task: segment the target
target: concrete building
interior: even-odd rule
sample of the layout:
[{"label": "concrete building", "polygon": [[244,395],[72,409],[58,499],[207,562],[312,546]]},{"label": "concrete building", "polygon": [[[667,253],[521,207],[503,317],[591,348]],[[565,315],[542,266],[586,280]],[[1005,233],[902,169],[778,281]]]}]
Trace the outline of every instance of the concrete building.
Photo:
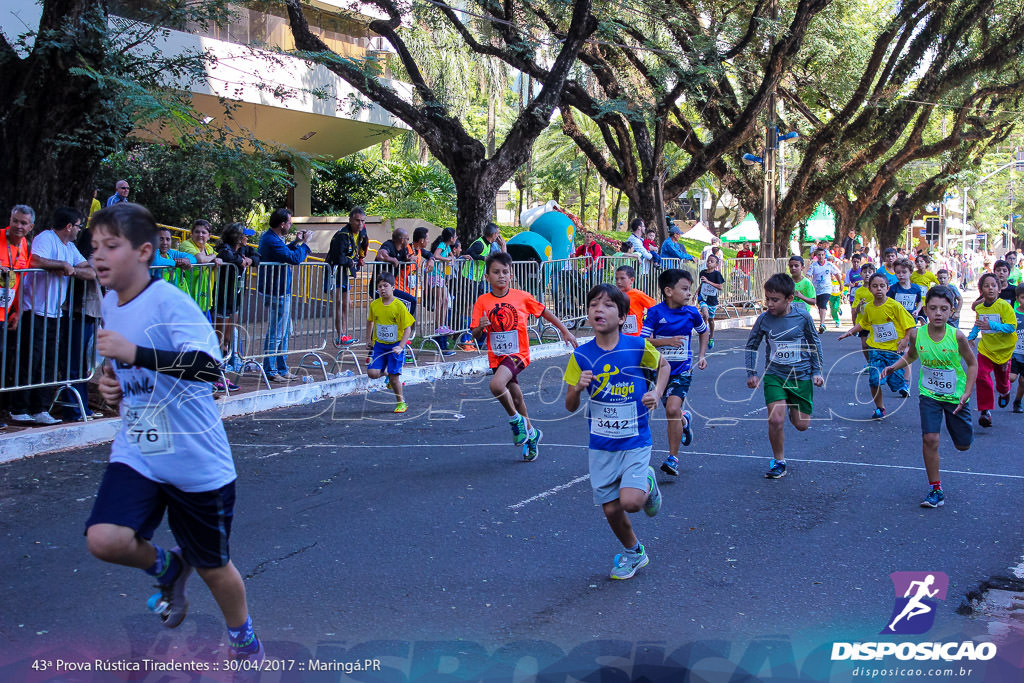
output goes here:
[{"label": "concrete building", "polygon": [[[204,80],[187,86],[203,123],[213,126],[245,127],[257,139],[302,152],[337,159],[389,139],[407,127],[326,68],[273,50],[295,48],[283,2],[239,2],[230,23],[220,26],[186,25],[159,38],[159,49],[166,54],[179,54],[188,51],[205,51],[211,58]],[[361,5],[359,13],[343,7],[354,3],[343,0],[313,0],[304,7],[310,26],[332,50],[345,57],[375,62],[385,55],[387,43],[368,29],[369,22],[383,16]],[[42,10],[38,0],[7,0],[0,12],[0,28],[9,39],[37,29]],[[159,0],[110,1],[111,27],[118,31],[125,21],[141,20],[160,6]],[[296,168],[292,210],[296,215],[307,216],[311,213],[309,174]],[[390,80],[390,85],[403,96],[411,97],[410,85]],[[225,102],[232,107],[230,122],[225,114]],[[160,135],[156,132],[137,131],[138,135]]]}]

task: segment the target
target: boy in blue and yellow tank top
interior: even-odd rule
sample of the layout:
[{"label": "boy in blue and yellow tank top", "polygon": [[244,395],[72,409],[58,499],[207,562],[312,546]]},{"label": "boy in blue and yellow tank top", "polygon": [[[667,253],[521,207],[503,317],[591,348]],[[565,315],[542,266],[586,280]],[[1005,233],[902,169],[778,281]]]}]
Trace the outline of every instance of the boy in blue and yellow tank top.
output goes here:
[{"label": "boy in blue and yellow tank top", "polygon": [[919,357],[923,365],[919,376],[920,408],[924,462],[931,488],[920,506],[932,508],[943,506],[945,497],[940,482],[938,449],[941,426],[944,417],[947,430],[957,450],[966,451],[973,442],[973,429],[969,402],[977,375],[978,363],[965,335],[947,322],[956,308],[956,296],[948,287],[936,286],[927,291],[924,309],[929,321],[927,326],[910,330],[910,344],[904,355],[896,362],[882,370],[882,377],[909,366]]}]

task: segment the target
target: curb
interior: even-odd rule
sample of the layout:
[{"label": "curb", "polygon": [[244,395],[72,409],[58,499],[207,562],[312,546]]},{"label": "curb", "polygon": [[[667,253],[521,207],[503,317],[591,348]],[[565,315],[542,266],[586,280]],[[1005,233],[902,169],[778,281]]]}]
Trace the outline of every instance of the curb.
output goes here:
[{"label": "curb", "polygon": [[[364,374],[348,377],[251,392],[217,401],[223,420],[276,409],[311,404],[322,400],[361,393],[378,391],[386,388],[385,380],[370,380]],[[112,417],[81,423],[63,424],[0,436],[0,464],[46,454],[111,442],[121,428],[121,418]],[[468,360],[405,368],[403,375],[407,386],[485,373],[488,369],[487,356],[482,354]],[[567,355],[568,348],[563,342],[531,346],[531,360],[540,360]],[[716,321],[716,330],[733,329],[752,325],[757,316],[746,316]],[[581,345],[593,337],[578,338]]]}]

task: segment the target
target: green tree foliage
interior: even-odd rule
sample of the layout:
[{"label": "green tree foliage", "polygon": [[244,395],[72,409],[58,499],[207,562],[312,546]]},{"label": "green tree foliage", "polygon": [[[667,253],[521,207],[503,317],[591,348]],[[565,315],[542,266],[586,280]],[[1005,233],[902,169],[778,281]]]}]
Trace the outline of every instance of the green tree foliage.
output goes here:
[{"label": "green tree foliage", "polygon": [[[232,148],[208,142],[201,142],[185,147],[132,141],[121,151],[104,160],[98,175],[98,187],[111,188],[118,179],[127,179],[132,189],[132,200],[145,205],[161,223],[187,228],[197,217],[209,220],[216,231],[228,223],[244,220],[255,205],[275,207],[284,205],[287,190],[291,182],[289,172],[283,164],[270,162],[263,158],[238,152]],[[101,192],[99,198],[102,203],[107,197]]]}]

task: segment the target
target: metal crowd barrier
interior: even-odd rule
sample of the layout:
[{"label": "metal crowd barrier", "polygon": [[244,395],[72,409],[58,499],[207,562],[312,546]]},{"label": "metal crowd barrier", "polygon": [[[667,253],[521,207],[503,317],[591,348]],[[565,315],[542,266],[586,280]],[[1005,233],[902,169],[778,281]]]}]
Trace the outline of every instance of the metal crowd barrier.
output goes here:
[{"label": "metal crowd barrier", "polygon": [[[0,391],[11,413],[32,415],[50,411],[56,406],[78,409],[69,416],[88,420],[88,381],[93,378],[98,364],[94,345],[95,333],[100,311],[101,294],[97,283],[39,269],[8,270],[0,279],[0,361]],[[10,316],[16,316],[18,321],[14,330],[9,327]]]}]

